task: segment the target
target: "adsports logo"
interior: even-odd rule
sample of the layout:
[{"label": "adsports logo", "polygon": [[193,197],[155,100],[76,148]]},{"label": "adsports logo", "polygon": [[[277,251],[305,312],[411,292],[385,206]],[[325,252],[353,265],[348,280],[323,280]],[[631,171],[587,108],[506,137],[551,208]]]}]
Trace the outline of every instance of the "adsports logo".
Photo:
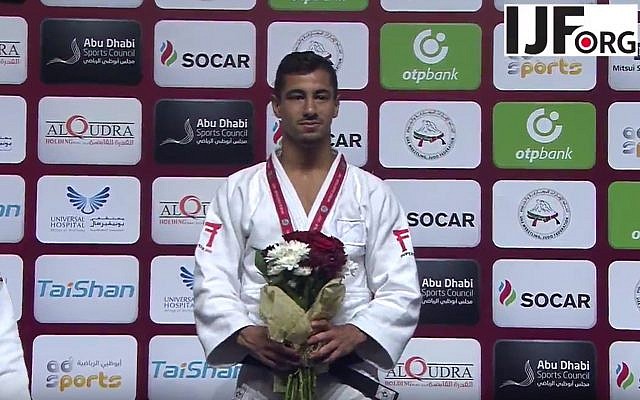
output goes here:
[{"label": "adsports logo", "polygon": [[575,6],[561,5],[505,5],[505,56],[512,56],[556,56],[560,55],[579,56],[636,56],[638,47],[637,5],[617,4],[592,4]]},{"label": "adsports logo", "polygon": [[621,364],[617,364],[616,371],[616,384],[618,388],[625,390],[634,383],[635,379],[634,375],[631,371],[627,363],[623,362]]},{"label": "adsports logo", "polygon": [[511,305],[516,299],[517,295],[509,280],[505,280],[500,283],[498,290],[499,292],[499,300],[500,304],[507,306]]}]

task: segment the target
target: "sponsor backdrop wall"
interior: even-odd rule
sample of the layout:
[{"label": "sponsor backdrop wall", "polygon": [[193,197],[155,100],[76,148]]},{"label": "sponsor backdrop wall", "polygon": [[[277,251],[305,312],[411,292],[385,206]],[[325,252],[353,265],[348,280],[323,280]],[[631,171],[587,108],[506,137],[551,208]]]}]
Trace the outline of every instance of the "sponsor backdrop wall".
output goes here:
[{"label": "sponsor backdrop wall", "polygon": [[275,147],[282,132],[270,109],[270,88],[279,58],[293,50],[311,50],[330,58],[337,68],[343,98],[332,141],[352,162],[386,179],[406,210],[419,264],[423,302],[420,325],[395,369],[378,374],[382,382],[400,392],[400,399],[640,399],[640,263],[637,251],[640,247],[640,101],[640,58],[503,57],[502,0],[266,0],[0,0],[0,273],[8,283],[19,321],[35,399],[231,399],[239,367],[208,368],[193,328],[192,295],[193,249],[214,191],[230,173],[261,160]]}]

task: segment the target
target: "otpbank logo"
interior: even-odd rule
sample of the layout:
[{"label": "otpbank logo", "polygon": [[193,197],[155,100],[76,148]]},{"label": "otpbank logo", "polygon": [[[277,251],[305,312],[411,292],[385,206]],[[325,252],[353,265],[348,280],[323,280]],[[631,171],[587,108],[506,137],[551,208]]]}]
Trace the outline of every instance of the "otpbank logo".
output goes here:
[{"label": "otpbank logo", "polygon": [[481,28],[475,24],[423,24],[389,23],[381,28],[381,62],[380,69],[382,86],[387,89],[414,90],[473,90],[478,88],[480,84],[481,60]]},{"label": "otpbank logo", "polygon": [[493,112],[493,146],[494,162],[497,167],[508,169],[591,169],[595,163],[595,107],[590,103],[520,103],[502,102],[495,105]]},{"label": "otpbank logo", "polygon": [[618,181],[611,184],[608,190],[608,232],[609,244],[616,249],[640,249],[640,213],[637,212],[637,199],[640,198],[640,182],[636,182]]},{"label": "otpbank logo", "polygon": [[499,293],[499,303],[505,306],[510,306],[516,299],[517,293],[514,289],[510,281],[506,279],[501,281],[498,289]]}]

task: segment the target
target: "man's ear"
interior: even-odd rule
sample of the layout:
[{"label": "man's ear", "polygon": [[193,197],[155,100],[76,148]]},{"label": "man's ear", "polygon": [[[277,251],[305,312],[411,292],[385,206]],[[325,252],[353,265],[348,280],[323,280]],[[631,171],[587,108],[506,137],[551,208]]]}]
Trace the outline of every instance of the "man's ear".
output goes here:
[{"label": "man's ear", "polygon": [[280,102],[278,96],[274,95],[276,94],[271,94],[271,104],[274,115],[278,118],[281,118],[280,111]]}]

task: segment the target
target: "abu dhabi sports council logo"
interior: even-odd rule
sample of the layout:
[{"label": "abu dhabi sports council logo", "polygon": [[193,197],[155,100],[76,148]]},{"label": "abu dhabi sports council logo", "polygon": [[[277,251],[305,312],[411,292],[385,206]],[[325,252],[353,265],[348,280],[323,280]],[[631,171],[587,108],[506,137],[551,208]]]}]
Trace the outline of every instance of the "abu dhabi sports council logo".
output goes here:
[{"label": "abu dhabi sports council logo", "polygon": [[236,164],[249,163],[253,158],[253,106],[249,101],[205,100],[161,100],[156,104],[155,121],[156,145],[155,152],[156,160],[161,163],[196,164]]},{"label": "abu dhabi sports council logo", "polygon": [[502,388],[507,386],[511,386],[528,387],[534,382],[535,378],[533,370],[530,364],[530,360],[526,360],[524,367],[525,377],[522,381],[507,380],[500,385],[499,388]]},{"label": "abu dhabi sports council logo", "polygon": [[322,30],[313,30],[307,32],[300,36],[293,47],[293,51],[312,51],[326,59],[332,63],[336,71],[339,71],[344,59],[344,52],[342,44],[336,35],[328,31]]},{"label": "abu dhabi sports council logo", "polygon": [[569,225],[571,218],[571,213],[568,201],[561,193],[549,188],[539,188],[528,193],[521,201],[518,209],[519,213],[519,223],[521,227],[529,236],[542,240],[548,240],[553,239],[563,234]]},{"label": "abu dhabi sports council logo", "polygon": [[[531,113],[527,119],[526,124],[526,128],[527,132],[532,139],[539,143],[550,143],[556,140],[562,133],[563,126],[558,124],[559,114],[557,111],[551,111],[548,115],[545,111],[545,108],[538,108]],[[570,160],[570,151],[567,156]]]},{"label": "abu dhabi sports council logo", "polygon": [[71,204],[82,213],[86,215],[92,214],[99,209],[106,203],[109,196],[110,187],[104,187],[101,191],[90,197],[88,197],[76,191],[72,186],[67,186],[67,196]]},{"label": "abu dhabi sports council logo", "polygon": [[70,45],[71,51],[71,56],[65,59],[59,57],[55,57],[46,62],[46,65],[49,65],[58,63],[70,65],[76,64],[81,58],[81,52],[79,47],[77,43],[77,38],[73,38]]},{"label": "abu dhabi sports council logo", "polygon": [[456,141],[456,127],[452,119],[445,113],[441,111],[432,109],[425,109],[413,114],[408,121],[404,129],[405,143],[413,154],[421,158],[428,160],[435,160],[446,156],[454,146]]},{"label": "abu dhabi sports council logo", "polygon": [[626,390],[632,385],[634,384],[635,380],[635,376],[627,363],[623,361],[623,362],[617,364],[615,373],[616,375],[616,383],[617,387],[621,389]]},{"label": "abu dhabi sports council logo", "polygon": [[160,49],[161,53],[161,57],[160,60],[163,65],[167,66],[171,66],[177,59],[177,54],[171,41],[167,40],[163,42],[162,41],[162,45]]},{"label": "abu dhabi sports council logo", "polygon": [[194,141],[195,134],[193,129],[189,118],[187,118],[184,123],[183,127],[184,127],[185,136],[178,140],[172,138],[168,138],[164,140],[160,143],[160,147],[169,144],[186,145]]},{"label": "abu dhabi sports council logo", "polygon": [[505,280],[501,282],[498,288],[499,296],[499,300],[500,304],[508,307],[516,300],[517,294],[510,281],[505,279]]},{"label": "abu dhabi sports council logo", "polygon": [[41,70],[42,80],[46,83],[88,83],[137,84],[141,79],[141,55],[140,26],[138,22],[122,20],[57,19],[56,19],[46,19],[41,26]]},{"label": "abu dhabi sports council logo", "polygon": [[436,64],[443,60],[447,55],[449,48],[444,43],[446,38],[446,34],[442,32],[433,32],[433,35],[431,29],[427,29],[417,34],[413,42],[413,50],[416,57],[425,64]]},{"label": "abu dhabi sports council logo", "polygon": [[179,270],[180,272],[180,277],[182,282],[189,290],[193,290],[194,282],[194,276],[192,271],[188,270],[185,266],[181,266]]}]

